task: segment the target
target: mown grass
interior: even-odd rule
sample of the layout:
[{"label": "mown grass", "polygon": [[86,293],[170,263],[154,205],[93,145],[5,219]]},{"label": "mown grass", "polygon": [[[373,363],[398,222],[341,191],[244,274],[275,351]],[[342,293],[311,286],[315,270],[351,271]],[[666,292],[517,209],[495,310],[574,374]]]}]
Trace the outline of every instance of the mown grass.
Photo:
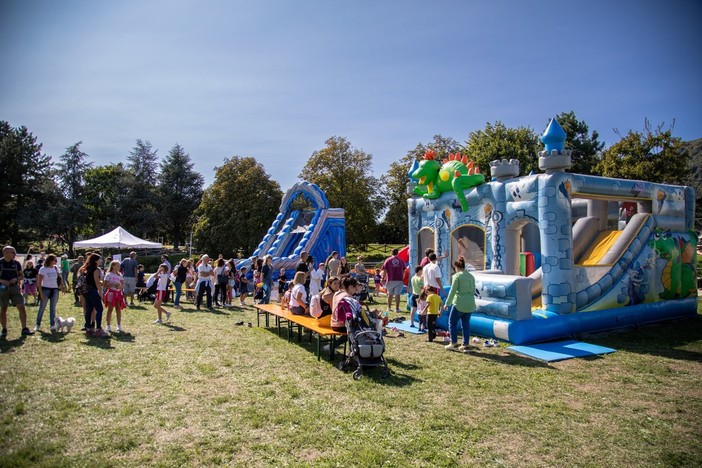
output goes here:
[{"label": "mown grass", "polygon": [[[196,312],[192,306],[175,313],[169,326],[153,325],[155,314],[150,306],[127,310],[123,323],[128,333],[106,340],[88,339],[76,330],[68,335],[41,334],[21,340],[16,310],[9,310],[10,336],[0,347],[0,466],[187,466],[194,465],[277,466],[629,466],[702,466],[702,318],[586,338],[590,342],[616,348],[618,352],[601,358],[571,360],[547,366],[491,347],[469,355],[448,352],[419,336],[389,339],[386,353],[393,376],[385,380],[373,369],[359,382],[326,361],[317,362],[312,345],[291,343],[265,328],[257,328],[252,308],[224,310],[220,313]],[[67,296],[61,298],[59,315],[80,317]],[[253,322],[254,327],[234,326],[239,321]]]}]

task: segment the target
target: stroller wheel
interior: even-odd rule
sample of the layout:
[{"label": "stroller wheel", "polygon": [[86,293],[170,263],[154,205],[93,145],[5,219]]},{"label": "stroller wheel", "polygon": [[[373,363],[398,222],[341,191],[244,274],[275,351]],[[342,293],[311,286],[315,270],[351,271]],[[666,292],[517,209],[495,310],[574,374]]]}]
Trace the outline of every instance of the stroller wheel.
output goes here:
[{"label": "stroller wheel", "polygon": [[362,371],[360,367],[353,372],[353,376],[354,380],[360,380],[362,377]]}]

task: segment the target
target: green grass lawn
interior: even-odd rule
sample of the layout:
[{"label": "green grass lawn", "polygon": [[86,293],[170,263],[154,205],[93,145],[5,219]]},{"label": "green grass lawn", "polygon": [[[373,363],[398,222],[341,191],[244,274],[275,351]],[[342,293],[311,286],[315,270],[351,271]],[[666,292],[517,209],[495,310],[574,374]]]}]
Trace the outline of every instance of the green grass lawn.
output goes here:
[{"label": "green grass lawn", "polygon": [[[17,310],[9,310],[9,339],[0,343],[0,466],[138,466],[142,465],[339,466],[702,466],[702,318],[586,338],[588,342],[616,348],[618,352],[599,358],[570,360],[548,366],[507,353],[505,347],[485,349],[469,355],[451,353],[419,336],[388,339],[386,355],[393,375],[385,380],[372,368],[359,382],[324,360],[317,362],[312,345],[291,343],[265,328],[257,328],[253,308],[196,312],[192,306],[175,313],[169,325],[154,325],[155,311],[147,306],[127,310],[122,324],[128,333],[107,339],[88,339],[76,329],[70,334],[38,334],[21,340]],[[83,323],[69,296],[61,297],[59,314],[76,317],[79,326]],[[234,326],[239,321],[253,322],[253,328]],[[29,307],[31,323],[37,308]]]}]

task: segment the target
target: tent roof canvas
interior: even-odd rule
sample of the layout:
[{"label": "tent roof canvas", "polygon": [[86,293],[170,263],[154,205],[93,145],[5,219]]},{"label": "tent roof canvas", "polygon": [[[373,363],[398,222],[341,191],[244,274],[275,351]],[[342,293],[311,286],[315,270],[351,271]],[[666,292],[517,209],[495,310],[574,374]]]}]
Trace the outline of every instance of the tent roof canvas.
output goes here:
[{"label": "tent roof canvas", "polygon": [[131,234],[120,226],[119,226],[112,231],[96,238],[74,242],[74,248],[162,248],[162,243],[152,242],[137,237]]}]

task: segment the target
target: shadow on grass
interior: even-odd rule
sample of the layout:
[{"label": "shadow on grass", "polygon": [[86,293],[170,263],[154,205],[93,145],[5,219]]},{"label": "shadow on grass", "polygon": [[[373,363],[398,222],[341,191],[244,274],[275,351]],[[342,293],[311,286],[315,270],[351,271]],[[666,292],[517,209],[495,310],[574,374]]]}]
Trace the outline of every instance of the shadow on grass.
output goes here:
[{"label": "shadow on grass", "polygon": [[111,345],[111,340],[109,336],[105,337],[98,337],[86,336],[85,342],[84,340],[81,344],[101,349],[110,350],[116,349]]},{"label": "shadow on grass", "polygon": [[111,338],[117,341],[131,343],[135,341],[135,336],[130,333],[126,332],[121,332],[123,333],[112,333]]},{"label": "shadow on grass", "polygon": [[23,335],[19,337],[12,340],[8,340],[5,338],[0,338],[0,354],[14,351],[14,349],[24,345],[27,337]]},{"label": "shadow on grass", "polygon": [[512,353],[508,352],[501,354],[482,352],[478,350],[466,354],[467,358],[475,357],[508,365],[516,365],[525,367],[542,368],[547,368],[555,371],[559,370],[551,366],[548,363]]},{"label": "shadow on grass", "polygon": [[180,332],[185,331],[188,329],[179,326],[168,323],[164,323],[163,326],[167,327],[171,331]]},{"label": "shadow on grass", "polygon": [[390,359],[386,359],[388,366],[400,368],[404,370],[415,370],[422,369],[422,367],[414,364],[408,363],[404,363],[393,358],[388,358]]},{"label": "shadow on grass", "polygon": [[671,322],[662,322],[599,334],[590,334],[577,337],[586,341],[624,351],[641,354],[654,355],[672,359],[702,362],[702,352],[680,349],[693,343],[699,343],[702,338],[702,316],[698,315],[688,319]]},{"label": "shadow on grass", "polygon": [[62,342],[66,339],[65,338],[66,333],[60,333],[56,332],[52,333],[48,333],[43,331],[38,332],[42,340],[55,343]]}]

